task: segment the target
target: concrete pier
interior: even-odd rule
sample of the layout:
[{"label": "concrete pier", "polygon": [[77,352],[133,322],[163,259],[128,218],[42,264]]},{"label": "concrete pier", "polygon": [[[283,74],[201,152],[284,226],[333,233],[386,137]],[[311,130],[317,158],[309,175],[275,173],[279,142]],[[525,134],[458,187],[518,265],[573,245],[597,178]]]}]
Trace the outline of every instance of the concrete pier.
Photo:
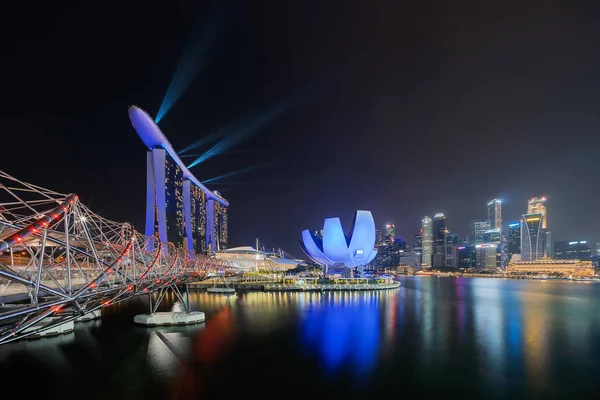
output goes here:
[{"label": "concrete pier", "polygon": [[75,318],[75,322],[83,322],[97,319],[101,317],[101,311],[102,310],[98,309],[82,316],[76,319]]},{"label": "concrete pier", "polygon": [[225,288],[213,287],[209,287],[207,290],[208,293],[227,294],[233,294],[237,291],[233,288]]},{"label": "concrete pier", "polygon": [[150,314],[139,314],[134,317],[134,323],[146,326],[161,326],[182,325],[186,325],[198,323],[205,321],[205,313],[198,311],[194,311],[190,312],[157,312]]},{"label": "concrete pier", "polygon": [[[29,339],[39,338],[49,336],[54,336],[68,333],[73,332],[74,328],[74,321],[69,321],[57,326],[37,333],[27,337]],[[34,331],[38,329],[52,321],[56,319],[51,317],[43,320],[40,322],[24,330],[24,333]]]}]

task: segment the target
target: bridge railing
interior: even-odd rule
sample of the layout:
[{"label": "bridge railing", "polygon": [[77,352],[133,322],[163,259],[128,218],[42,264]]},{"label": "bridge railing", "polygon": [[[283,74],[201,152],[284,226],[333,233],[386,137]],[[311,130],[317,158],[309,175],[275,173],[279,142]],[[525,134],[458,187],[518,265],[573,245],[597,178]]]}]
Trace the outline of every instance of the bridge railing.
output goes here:
[{"label": "bridge railing", "polygon": [[137,232],[131,224],[111,221],[93,212],[73,194],[63,194],[20,181],[0,170],[0,258],[0,278],[4,283],[0,288],[0,296],[10,294],[15,301],[23,301],[21,294],[25,296],[25,303],[0,312],[0,344],[32,334],[57,323],[75,319],[100,308],[139,294],[148,293],[173,285],[182,284],[191,279],[205,279],[209,273],[234,273],[232,266],[220,260],[191,253],[171,243],[163,243]]}]

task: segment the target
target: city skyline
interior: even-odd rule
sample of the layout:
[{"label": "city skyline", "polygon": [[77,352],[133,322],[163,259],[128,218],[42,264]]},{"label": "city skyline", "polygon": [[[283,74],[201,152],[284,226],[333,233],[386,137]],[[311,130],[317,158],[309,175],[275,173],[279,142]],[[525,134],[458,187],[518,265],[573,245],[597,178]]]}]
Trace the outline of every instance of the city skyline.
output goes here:
[{"label": "city skyline", "polygon": [[[387,222],[395,224],[396,236],[412,238],[426,215],[444,212],[447,226],[462,237],[472,220],[486,218],[486,201],[502,199],[502,223],[518,222],[529,198],[547,195],[553,242],[577,238],[600,243],[600,232],[592,221],[600,219],[600,210],[595,203],[596,154],[600,146],[596,78],[600,56],[587,50],[600,36],[593,13],[576,11],[567,16],[557,8],[518,4],[526,19],[508,11],[511,5],[442,4],[434,10],[422,4],[393,4],[384,9],[367,3],[349,6],[344,2],[233,2],[225,22],[189,86],[158,123],[176,149],[182,149],[218,131],[235,140],[244,135],[238,128],[277,114],[234,146],[192,168],[200,182],[243,169],[246,173],[211,183],[233,205],[228,209],[229,245],[251,245],[257,237],[270,247],[280,247],[299,257],[298,239],[303,228],[320,226],[323,217],[339,216],[346,227],[357,209],[371,210],[379,230]],[[2,169],[23,180],[78,194],[85,203],[113,220],[130,222],[140,231],[144,231],[145,181],[145,151],[127,119],[128,105],[135,104],[156,116],[192,32],[211,15],[216,2],[203,2],[154,7],[132,3],[92,9],[90,4],[61,11],[47,4],[18,29],[32,28],[22,35],[8,30],[6,36],[16,38],[6,53],[9,80],[1,104],[4,117],[0,121],[6,149]],[[316,88],[281,114],[287,99],[308,86]],[[90,13],[99,13],[97,21],[82,24]],[[472,8],[474,13],[459,14],[461,7]],[[305,11],[318,8],[319,19]],[[109,26],[113,27],[108,35],[97,35]],[[40,67],[40,58],[55,60]],[[398,16],[411,16],[399,25]],[[522,148],[535,148],[524,157]],[[213,146],[197,149],[200,155]],[[452,18],[462,14],[460,25]],[[33,145],[24,148],[24,137]],[[15,15],[27,15],[26,8]]]}]

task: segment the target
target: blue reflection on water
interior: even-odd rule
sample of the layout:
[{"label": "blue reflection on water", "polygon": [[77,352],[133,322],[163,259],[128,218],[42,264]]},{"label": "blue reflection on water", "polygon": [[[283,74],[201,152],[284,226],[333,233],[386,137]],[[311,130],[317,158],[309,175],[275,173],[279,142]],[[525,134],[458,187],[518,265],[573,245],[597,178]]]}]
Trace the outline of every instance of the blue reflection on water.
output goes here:
[{"label": "blue reflection on water", "polygon": [[327,371],[334,372],[343,366],[351,366],[354,371],[359,374],[368,373],[373,367],[377,359],[380,337],[380,329],[379,302],[374,299],[365,299],[359,300],[342,297],[333,299],[332,294],[325,294],[317,301],[312,303],[312,307],[306,313],[301,326],[302,340],[305,346],[312,350],[316,350],[321,358],[323,366]]}]

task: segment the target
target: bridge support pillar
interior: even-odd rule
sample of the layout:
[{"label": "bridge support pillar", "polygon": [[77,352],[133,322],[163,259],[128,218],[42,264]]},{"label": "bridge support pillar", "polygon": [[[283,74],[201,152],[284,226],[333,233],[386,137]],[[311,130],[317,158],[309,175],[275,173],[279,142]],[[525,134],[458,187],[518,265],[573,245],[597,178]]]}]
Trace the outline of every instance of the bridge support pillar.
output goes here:
[{"label": "bridge support pillar", "polygon": [[[186,325],[198,323],[205,321],[205,313],[191,310],[189,296],[189,289],[187,281],[185,285],[186,289],[185,298],[175,284],[158,290],[158,297],[156,302],[152,305],[152,293],[148,293],[149,309],[149,313],[134,316],[134,323],[146,326],[159,326]],[[158,308],[168,291],[172,291],[175,296],[181,305],[182,311],[157,312]]]}]

